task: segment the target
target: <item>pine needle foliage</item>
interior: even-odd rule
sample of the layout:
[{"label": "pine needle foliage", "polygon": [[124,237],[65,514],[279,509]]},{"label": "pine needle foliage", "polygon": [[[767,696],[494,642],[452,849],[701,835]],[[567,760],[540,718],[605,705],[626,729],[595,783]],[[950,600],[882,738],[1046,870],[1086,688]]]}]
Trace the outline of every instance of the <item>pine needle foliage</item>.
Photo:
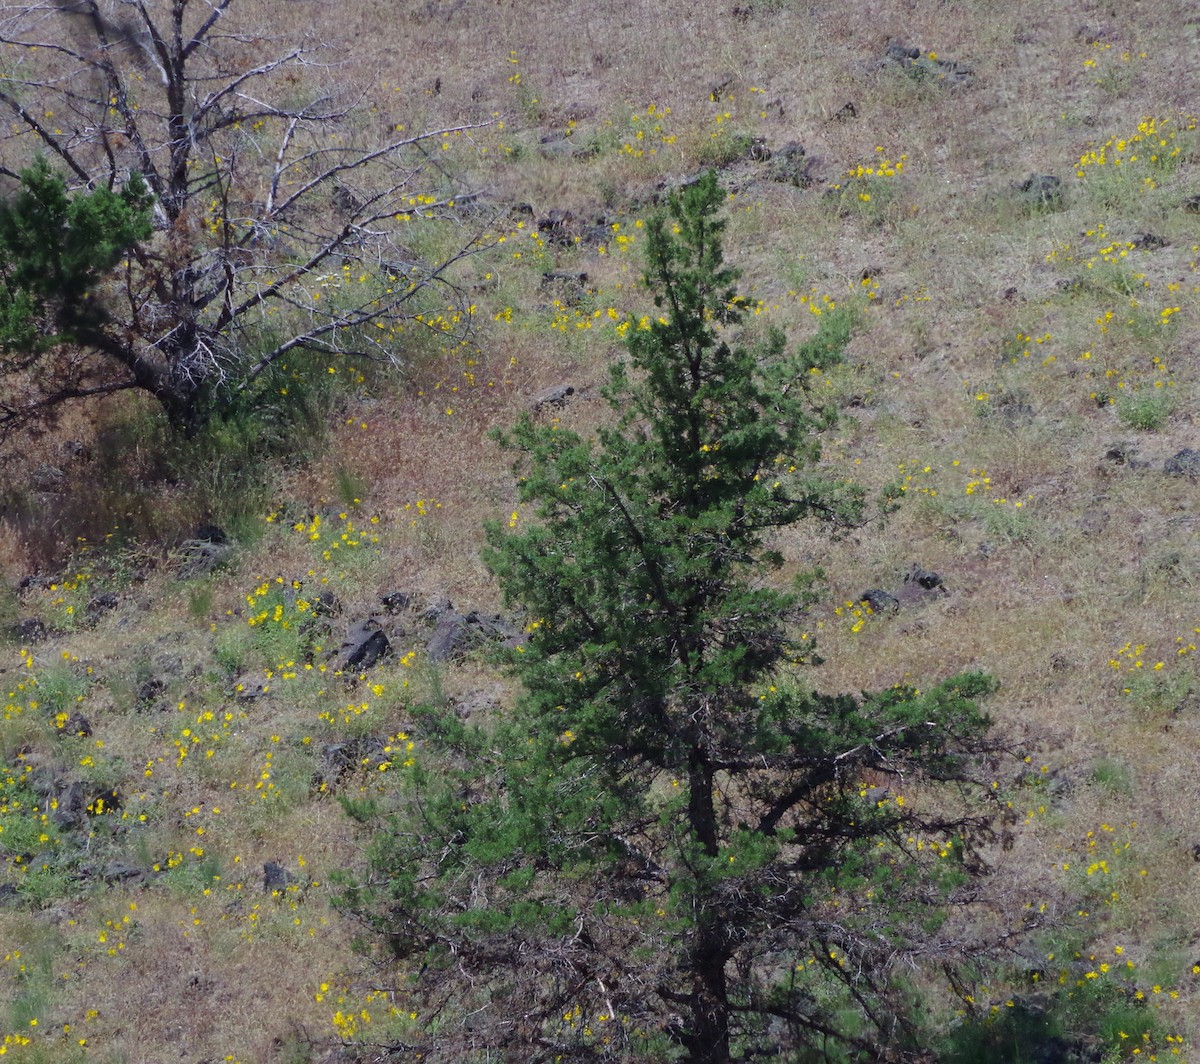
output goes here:
[{"label": "pine needle foliage", "polygon": [[974,893],[975,845],[988,837],[993,812],[979,758],[987,752],[989,720],[976,705],[994,686],[983,674],[960,675],[921,691],[901,687],[862,696],[813,694],[800,679],[811,648],[796,626],[804,595],[769,579],[782,559],[770,550],[770,533],[802,520],[824,520],[833,532],[863,523],[863,494],[821,473],[819,439],[838,415],[818,402],[808,382],[841,357],[847,334],[843,318],[813,342],[790,350],[782,333],[746,343],[746,300],[722,254],[722,193],[712,174],[671,196],[666,211],[649,224],[646,277],[656,309],[628,338],[628,359],[615,367],[605,392],[615,420],[594,439],[525,417],[503,442],[517,453],[519,520],[489,528],[486,558],[512,608],[527,618],[527,639],[510,657],[525,693],[512,713],[486,725],[467,725],[430,710],[423,729],[427,752],[402,806],[374,839],[369,876],[341,898],[391,945],[392,962],[411,966],[414,1011],[431,1019],[417,1047],[431,1059],[688,1061],[915,1059],[921,1035],[915,985],[906,975],[964,959],[960,910]]}]

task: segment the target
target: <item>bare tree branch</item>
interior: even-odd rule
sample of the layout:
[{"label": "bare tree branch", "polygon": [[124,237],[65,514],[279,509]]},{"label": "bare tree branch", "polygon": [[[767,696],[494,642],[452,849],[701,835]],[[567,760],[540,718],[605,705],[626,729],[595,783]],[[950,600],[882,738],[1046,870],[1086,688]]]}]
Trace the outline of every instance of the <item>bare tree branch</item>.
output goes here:
[{"label": "bare tree branch", "polygon": [[[422,147],[459,136],[487,123],[463,123],[370,141],[362,136],[353,94],[327,92],[321,82],[334,70],[311,41],[289,42],[264,61],[262,28],[237,22],[236,0],[44,0],[0,7],[0,40],[16,57],[0,87],[0,111],[9,111],[16,125],[0,175],[20,179],[22,154],[30,161],[39,149],[62,162],[73,186],[116,189],[140,173],[155,198],[156,235],[130,253],[128,267],[95,294],[109,316],[89,338],[91,359],[133,369],[136,384],[156,396],[174,425],[190,431],[199,427],[214,402],[251,387],[283,354],[300,348],[398,363],[396,329],[419,316],[434,292],[444,292],[453,306],[463,303],[454,269],[488,244],[484,228],[468,234],[445,260],[415,267],[402,235],[419,224],[446,225],[469,194]],[[92,394],[48,380],[29,411]],[[352,264],[362,292],[338,286],[320,273],[332,262]],[[265,354],[247,355],[247,346],[269,333],[281,333]],[[56,326],[48,318],[46,340],[53,344]],[[465,307],[451,316],[467,329]]]}]

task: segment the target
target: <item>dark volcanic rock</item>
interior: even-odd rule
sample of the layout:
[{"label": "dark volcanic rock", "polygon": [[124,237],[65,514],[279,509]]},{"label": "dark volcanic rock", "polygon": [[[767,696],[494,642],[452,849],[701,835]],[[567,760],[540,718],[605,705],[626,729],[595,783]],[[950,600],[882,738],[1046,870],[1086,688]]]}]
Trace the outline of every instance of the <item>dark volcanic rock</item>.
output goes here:
[{"label": "dark volcanic rock", "polygon": [[915,584],[926,590],[932,590],[944,588],[944,582],[939,573],[925,570],[915,563],[905,577],[905,583]]},{"label": "dark volcanic rock", "polygon": [[343,643],[338,657],[339,667],[342,671],[353,670],[365,670],[371,668],[392,651],[391,645],[378,620],[371,616],[351,626]]},{"label": "dark volcanic rock", "polygon": [[897,613],[900,607],[899,598],[881,589],[873,588],[865,591],[859,596],[859,600],[864,603],[875,613]]},{"label": "dark volcanic rock", "polygon": [[430,661],[443,662],[461,659],[472,650],[488,643],[517,637],[518,632],[498,615],[487,616],[473,611],[464,616],[450,610],[441,616],[426,648]]},{"label": "dark volcanic rock", "polygon": [[1200,478],[1200,450],[1185,448],[1166,460],[1162,471],[1167,475],[1178,476],[1186,476],[1193,479]]}]

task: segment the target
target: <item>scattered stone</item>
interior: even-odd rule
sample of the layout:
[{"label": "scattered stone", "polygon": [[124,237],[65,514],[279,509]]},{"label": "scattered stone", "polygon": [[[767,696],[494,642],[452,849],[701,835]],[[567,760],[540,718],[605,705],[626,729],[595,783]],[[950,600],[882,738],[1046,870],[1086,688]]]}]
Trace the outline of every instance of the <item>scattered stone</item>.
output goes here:
[{"label": "scattered stone", "polygon": [[896,43],[889,43],[885,53],[885,60],[902,65],[907,65],[920,58],[920,49]]},{"label": "scattered stone", "polygon": [[361,621],[351,625],[338,656],[338,668],[344,671],[364,671],[371,668],[383,658],[392,652],[392,647],[378,620],[371,616]]},{"label": "scattered stone", "polygon": [[94,733],[89,720],[80,713],[73,713],[57,732],[58,736],[90,737]]},{"label": "scattered stone", "polygon": [[1131,463],[1135,460],[1138,453],[1138,448],[1136,444],[1126,441],[1119,441],[1112,444],[1105,452],[1104,459],[1114,464],[1122,465]]},{"label": "scattered stone", "polygon": [[332,591],[325,589],[317,594],[312,601],[312,611],[315,616],[332,617],[339,615],[342,611],[341,603]]},{"label": "scattered stone", "polygon": [[1186,476],[1193,479],[1200,478],[1200,450],[1188,448],[1184,448],[1164,462],[1163,472],[1167,475],[1178,476]]},{"label": "scattered stone", "polygon": [[195,538],[181,543],[176,575],[179,580],[193,579],[211,574],[227,563],[232,555],[232,547],[226,543],[219,543],[206,539]]},{"label": "scattered stone", "polygon": [[121,809],[123,805],[123,798],[118,788],[103,788],[81,781],[74,781],[69,784],[59,793],[54,818],[57,826],[67,829],[81,826],[88,816],[99,816]]},{"label": "scattered stone", "polygon": [[48,464],[38,467],[30,472],[29,478],[30,486],[37,491],[49,493],[60,493],[66,489],[66,476],[62,469]]},{"label": "scattered stone", "polygon": [[549,132],[539,137],[538,152],[543,158],[552,159],[563,159],[582,158],[591,154],[585,147],[577,143],[574,137],[560,132]]},{"label": "scattered stone", "polygon": [[790,141],[773,154],[766,175],[769,180],[804,188],[810,187],[816,180],[813,170],[816,162],[814,158],[808,156],[805,148],[798,141]]},{"label": "scattered stone", "polygon": [[772,150],[767,146],[765,138],[761,136],[756,136],[752,138],[747,154],[750,160],[756,162],[764,162],[768,161],[772,158],[773,154]]},{"label": "scattered stone", "polygon": [[959,83],[969,80],[973,75],[972,71],[962,66],[956,61],[934,58],[932,54],[922,55],[920,49],[897,43],[890,43],[886,51],[880,66],[897,66],[910,76],[918,80],[935,80]]},{"label": "scattered stone", "polygon": [[409,593],[402,591],[396,591],[381,596],[381,603],[386,612],[393,615],[411,609],[413,598]]},{"label": "scattered stone", "polygon": [[859,601],[864,602],[875,614],[898,613],[900,606],[900,599],[881,589],[873,588],[865,591],[859,596]]},{"label": "scattered stone", "polygon": [[43,641],[47,638],[48,634],[45,624],[38,618],[23,618],[14,623],[10,629],[14,642],[31,644]]},{"label": "scattered stone", "polygon": [[430,600],[421,614],[421,620],[428,625],[437,625],[443,616],[453,611],[453,604],[447,597],[442,596]]},{"label": "scattered stone", "polygon": [[730,74],[724,74],[715,79],[710,83],[709,90],[710,100],[714,102],[718,101],[728,94],[734,83],[734,77]]},{"label": "scattered stone", "polygon": [[207,541],[216,544],[224,544],[228,542],[228,538],[227,534],[221,527],[211,523],[202,523],[197,527],[193,539]]},{"label": "scattered stone", "polygon": [[575,242],[574,225],[576,216],[570,211],[555,208],[551,210],[537,222],[537,228],[542,237],[549,242],[561,246],[572,246]]},{"label": "scattered stone", "polygon": [[542,392],[534,401],[532,405],[532,412],[537,413],[549,408],[561,409],[565,407],[570,397],[576,394],[576,389],[570,385],[561,385]]},{"label": "scattered stone", "polygon": [[925,590],[944,589],[945,585],[942,577],[938,573],[925,570],[915,563],[904,578],[906,583],[915,584]]},{"label": "scattered stone", "polygon": [[119,603],[116,593],[108,592],[93,597],[86,605],[83,612],[85,622],[95,625],[103,614],[115,610]]},{"label": "scattered stone", "polygon": [[858,116],[858,111],[855,105],[852,101],[847,101],[830,119],[830,121],[837,122],[844,122],[856,119]]},{"label": "scattered stone", "polygon": [[1025,204],[1031,208],[1057,210],[1063,206],[1064,198],[1063,182],[1058,176],[1049,174],[1034,174],[1027,177],[1024,181],[1014,184],[1013,188],[1019,195]]},{"label": "scattered stone", "polygon": [[298,881],[296,876],[290,872],[281,864],[269,861],[264,863],[263,870],[263,891],[268,894],[277,891],[281,891],[294,884]]},{"label": "scattered stone", "polygon": [[589,275],[585,272],[550,271],[543,273],[539,288],[568,306],[575,306],[583,302],[588,294]]},{"label": "scattered stone", "polygon": [[464,616],[450,609],[440,618],[426,648],[427,655],[430,661],[437,663],[458,660],[464,657],[472,650],[487,643],[517,638],[519,632],[498,615],[488,616],[472,611]]},{"label": "scattered stone", "polygon": [[334,793],[346,777],[352,774],[361,767],[364,759],[375,759],[376,763],[383,758],[385,743],[379,738],[363,736],[342,742],[327,744],[321,748],[319,759],[319,770],[312,778],[312,790],[316,793]]},{"label": "scattered stone", "polygon": [[80,868],[79,872],[81,876],[87,879],[99,879],[108,884],[127,883],[135,883],[145,880],[149,874],[147,869],[117,861],[109,865],[99,866],[85,866]]},{"label": "scattered stone", "polygon": [[137,708],[147,708],[158,699],[165,691],[167,684],[161,679],[154,676],[143,681],[139,686],[137,693]]}]

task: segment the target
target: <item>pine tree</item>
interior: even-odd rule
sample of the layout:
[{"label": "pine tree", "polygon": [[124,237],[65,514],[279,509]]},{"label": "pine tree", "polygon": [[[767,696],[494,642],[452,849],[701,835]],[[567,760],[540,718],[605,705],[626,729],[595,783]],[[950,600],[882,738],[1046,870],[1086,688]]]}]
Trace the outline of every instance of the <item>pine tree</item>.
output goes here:
[{"label": "pine tree", "polygon": [[851,323],[847,311],[824,314],[816,338],[791,350],[778,330],[744,343],[747,302],[722,254],[722,192],[711,174],[671,197],[666,212],[648,224],[646,281],[656,310],[627,327],[628,360],[615,366],[605,393],[615,420],[594,439],[526,417],[504,442],[517,453],[518,520],[489,527],[486,559],[511,607],[527,619],[527,640],[511,656],[525,693],[512,714],[478,729],[431,715],[426,720],[426,767],[415,772],[409,802],[371,848],[372,884],[347,891],[344,902],[387,936],[396,957],[423,964],[413,995],[440,1004],[440,1030],[420,1047],[436,1059],[487,1051],[515,1060],[590,1060],[888,1059],[912,1048],[919,1036],[902,964],[945,946],[937,964],[955,961],[938,930],[968,893],[974,844],[987,836],[991,813],[974,758],[986,747],[989,722],[975,702],[993,686],[982,674],[960,675],[921,692],[901,687],[862,697],[811,693],[803,680],[811,642],[795,629],[805,581],[781,588],[770,534],[805,519],[827,522],[833,532],[862,524],[862,493],[820,471],[820,435],[838,416],[819,400],[812,383],[841,359]]}]

